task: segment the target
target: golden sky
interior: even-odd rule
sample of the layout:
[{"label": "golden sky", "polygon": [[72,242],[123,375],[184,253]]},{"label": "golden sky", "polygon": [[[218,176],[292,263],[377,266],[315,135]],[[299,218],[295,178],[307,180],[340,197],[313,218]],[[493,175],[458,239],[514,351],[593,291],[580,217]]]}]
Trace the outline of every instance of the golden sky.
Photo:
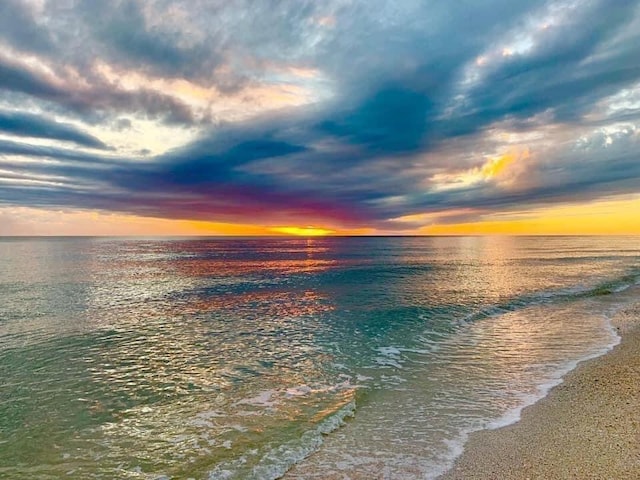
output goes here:
[{"label": "golden sky", "polygon": [[449,223],[446,216],[435,217],[432,224],[415,229],[386,231],[373,228],[361,228],[347,229],[333,226],[311,225],[292,226],[288,225],[273,226],[165,219],[83,211],[52,211],[23,207],[8,209],[0,207],[0,235],[51,235],[52,230],[57,235],[117,236],[122,235],[162,236],[233,236],[295,235],[302,236],[346,235],[396,235],[400,234],[417,235],[640,235],[640,195],[630,198],[592,202],[584,204],[571,204],[533,209],[523,212],[480,215],[477,220],[469,222]]},{"label": "golden sky", "polygon": [[194,2],[185,0],[110,2],[72,2],[17,0],[3,3],[0,19],[0,235],[362,235],[639,234],[640,153],[640,70],[629,60],[640,58],[640,11],[637,1],[574,0],[445,2],[381,1],[372,9],[370,0],[304,2],[258,2],[249,9],[243,2]]}]

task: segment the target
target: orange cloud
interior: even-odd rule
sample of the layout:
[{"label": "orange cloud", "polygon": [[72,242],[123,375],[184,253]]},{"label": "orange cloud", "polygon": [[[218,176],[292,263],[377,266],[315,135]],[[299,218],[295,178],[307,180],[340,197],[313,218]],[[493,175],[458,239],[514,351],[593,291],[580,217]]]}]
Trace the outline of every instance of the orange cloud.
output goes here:
[{"label": "orange cloud", "polygon": [[517,160],[529,158],[530,154],[528,148],[521,150],[513,149],[500,156],[491,158],[480,168],[480,174],[486,178],[491,178],[499,176],[505,172],[509,167],[512,164]]},{"label": "orange cloud", "polygon": [[434,189],[439,190],[446,190],[462,188],[489,180],[498,179],[500,184],[509,183],[511,179],[507,175],[512,169],[511,167],[517,162],[530,157],[529,148],[513,148],[501,155],[489,158],[481,166],[453,173],[440,173],[431,177],[430,181]]}]

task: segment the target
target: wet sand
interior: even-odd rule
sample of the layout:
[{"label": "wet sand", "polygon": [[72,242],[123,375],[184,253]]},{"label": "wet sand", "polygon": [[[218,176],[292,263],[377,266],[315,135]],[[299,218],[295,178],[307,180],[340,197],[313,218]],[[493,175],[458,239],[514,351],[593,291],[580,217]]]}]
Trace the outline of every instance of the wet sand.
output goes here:
[{"label": "wet sand", "polygon": [[450,472],[438,478],[444,480],[494,479],[640,479],[640,303],[620,311],[614,318],[613,323],[622,337],[622,342],[606,355],[583,363],[566,377],[564,382],[553,389],[547,397],[524,410],[520,422],[497,430],[483,431],[472,434],[464,452]]}]

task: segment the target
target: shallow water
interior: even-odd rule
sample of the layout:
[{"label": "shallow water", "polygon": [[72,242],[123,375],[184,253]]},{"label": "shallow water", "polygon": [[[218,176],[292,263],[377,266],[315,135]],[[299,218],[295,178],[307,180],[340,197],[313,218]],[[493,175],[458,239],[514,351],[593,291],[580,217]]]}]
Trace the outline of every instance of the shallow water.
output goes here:
[{"label": "shallow water", "polygon": [[277,478],[287,473],[287,478],[432,478],[445,469],[460,451],[468,432],[514,421],[522,407],[543,395],[579,360],[604,352],[619,340],[606,320],[625,300],[622,291],[640,280],[640,242],[634,237],[465,237],[457,238],[187,239],[3,239],[0,247],[0,476],[11,478]]}]

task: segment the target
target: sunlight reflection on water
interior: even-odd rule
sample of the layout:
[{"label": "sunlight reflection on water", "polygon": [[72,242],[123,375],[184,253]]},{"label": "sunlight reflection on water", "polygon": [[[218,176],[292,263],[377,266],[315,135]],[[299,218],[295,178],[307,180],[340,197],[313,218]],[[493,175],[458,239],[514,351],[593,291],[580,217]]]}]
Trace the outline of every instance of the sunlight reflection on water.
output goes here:
[{"label": "sunlight reflection on water", "polygon": [[[272,478],[317,449],[317,453],[290,471],[290,478],[322,478],[322,472],[376,474],[381,468],[392,476],[432,475],[449,462],[467,432],[513,413],[574,361],[610,345],[613,338],[603,316],[613,301],[601,302],[601,295],[636,282],[640,271],[638,243],[631,238],[468,238],[379,238],[136,240],[90,239],[19,239],[0,241],[0,264],[4,267],[0,292],[0,375],[5,384],[0,394],[0,475],[58,479],[69,472],[78,478],[156,478],[160,475],[202,478]],[[334,430],[347,419],[348,427]]]}]

